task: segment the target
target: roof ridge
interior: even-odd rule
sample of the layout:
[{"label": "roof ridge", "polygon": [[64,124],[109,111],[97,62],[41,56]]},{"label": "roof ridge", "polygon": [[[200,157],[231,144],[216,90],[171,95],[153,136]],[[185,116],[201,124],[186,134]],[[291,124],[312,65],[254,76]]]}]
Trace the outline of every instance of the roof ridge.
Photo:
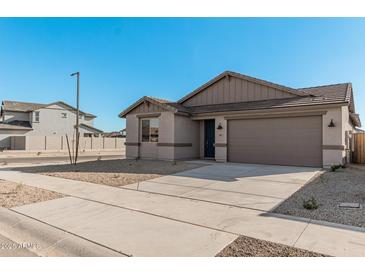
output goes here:
[{"label": "roof ridge", "polygon": [[28,102],[24,101],[8,100],[3,100],[3,102],[18,103],[28,104],[41,105],[47,105],[46,103],[42,103]]},{"label": "roof ridge", "polygon": [[[144,96],[154,100],[161,101],[161,100],[167,102],[165,103],[170,103],[174,102],[163,98],[160,98],[152,96]],[[161,103],[163,103],[162,101]]]}]

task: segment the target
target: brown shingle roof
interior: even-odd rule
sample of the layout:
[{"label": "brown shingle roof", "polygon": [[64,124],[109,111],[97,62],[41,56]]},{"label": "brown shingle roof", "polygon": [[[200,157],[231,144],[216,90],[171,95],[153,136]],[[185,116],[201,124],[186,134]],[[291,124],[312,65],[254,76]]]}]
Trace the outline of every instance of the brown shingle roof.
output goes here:
[{"label": "brown shingle roof", "polygon": [[192,114],[197,114],[213,112],[234,111],[250,110],[261,109],[280,108],[287,107],[306,106],[311,105],[320,105],[327,104],[342,103],[345,101],[341,99],[322,97],[317,97],[307,96],[305,97],[298,97],[281,99],[269,100],[257,101],[245,102],[231,103],[221,104],[190,107],[189,108]]},{"label": "brown shingle roof", "polygon": [[34,110],[47,106],[46,104],[32,103],[28,102],[10,101],[5,100],[2,104],[4,110],[14,111],[25,112],[33,111]]},{"label": "brown shingle roof", "polygon": [[[2,104],[2,108],[5,112],[6,111],[29,112],[55,104],[59,103],[64,105],[75,112],[76,108],[62,101],[59,101],[48,104],[32,103],[28,102],[12,101],[4,100]],[[80,112],[81,114],[95,118],[96,116],[92,114],[81,111]]]},{"label": "brown shingle roof", "polygon": [[348,95],[348,90],[350,83],[343,83],[339,84],[329,85],[315,87],[303,88],[297,89],[299,90],[312,95],[317,96],[323,96],[328,98],[332,98],[343,99],[345,100]]},{"label": "brown shingle roof", "polygon": [[[238,111],[260,109],[278,108],[315,105],[338,104],[345,103],[349,104],[350,111],[354,113],[354,108],[351,83],[344,83],[338,84],[295,89],[286,87],[262,80],[233,72],[228,71],[223,73],[176,102],[171,102],[167,100],[145,96],[121,113],[119,117],[124,117],[131,110],[146,99],[159,104],[169,110],[178,112],[182,112],[190,114],[197,114],[213,112],[234,111]],[[298,95],[298,96],[290,98],[269,100],[245,102],[230,103],[210,105],[204,105],[192,107],[183,106],[182,103],[189,98],[219,79],[228,75],[242,78],[265,85],[269,85],[288,92]]]}]

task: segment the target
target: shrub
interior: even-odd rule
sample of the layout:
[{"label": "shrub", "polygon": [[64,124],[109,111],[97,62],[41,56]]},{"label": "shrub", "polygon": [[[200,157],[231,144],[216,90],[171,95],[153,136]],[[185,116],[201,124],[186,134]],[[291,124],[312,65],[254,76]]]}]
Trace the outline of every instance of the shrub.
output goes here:
[{"label": "shrub", "polygon": [[305,209],[312,210],[317,209],[319,205],[318,204],[315,198],[314,197],[310,197],[312,198],[303,201],[303,206]]},{"label": "shrub", "polygon": [[334,172],[338,169],[342,167],[342,165],[332,165],[330,169],[331,169],[332,172]]}]

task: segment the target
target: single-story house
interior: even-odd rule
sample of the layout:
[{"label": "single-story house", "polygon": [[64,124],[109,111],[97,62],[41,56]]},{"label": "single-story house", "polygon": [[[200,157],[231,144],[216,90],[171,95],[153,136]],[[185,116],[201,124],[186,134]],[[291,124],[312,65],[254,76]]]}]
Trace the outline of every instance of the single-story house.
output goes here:
[{"label": "single-story house", "polygon": [[126,158],[133,158],[173,160],[201,158],[205,159],[213,159],[220,162],[228,162],[324,167],[349,161],[352,146],[351,137],[356,128],[361,126],[359,116],[355,111],[352,83],[346,83],[304,88],[291,88],[233,72],[226,71],[185,96],[176,102],[146,96],[140,99],[119,114],[119,118],[126,118]]}]

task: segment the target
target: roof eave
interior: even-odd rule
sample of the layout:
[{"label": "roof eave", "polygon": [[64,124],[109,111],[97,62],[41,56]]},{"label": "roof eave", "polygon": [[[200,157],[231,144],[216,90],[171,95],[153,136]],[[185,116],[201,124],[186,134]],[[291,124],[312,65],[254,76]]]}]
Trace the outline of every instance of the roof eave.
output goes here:
[{"label": "roof eave", "polygon": [[80,126],[83,126],[90,129],[97,131],[99,133],[103,133],[103,131],[92,126],[82,123],[81,122]]},{"label": "roof eave", "polygon": [[165,104],[161,103],[154,99],[148,96],[144,96],[131,105],[126,109],[119,114],[118,117],[121,118],[126,118],[126,115],[131,111],[137,107],[141,104],[147,101],[151,103],[159,106],[162,108],[172,112],[178,112],[178,110],[174,107],[167,104]]}]

